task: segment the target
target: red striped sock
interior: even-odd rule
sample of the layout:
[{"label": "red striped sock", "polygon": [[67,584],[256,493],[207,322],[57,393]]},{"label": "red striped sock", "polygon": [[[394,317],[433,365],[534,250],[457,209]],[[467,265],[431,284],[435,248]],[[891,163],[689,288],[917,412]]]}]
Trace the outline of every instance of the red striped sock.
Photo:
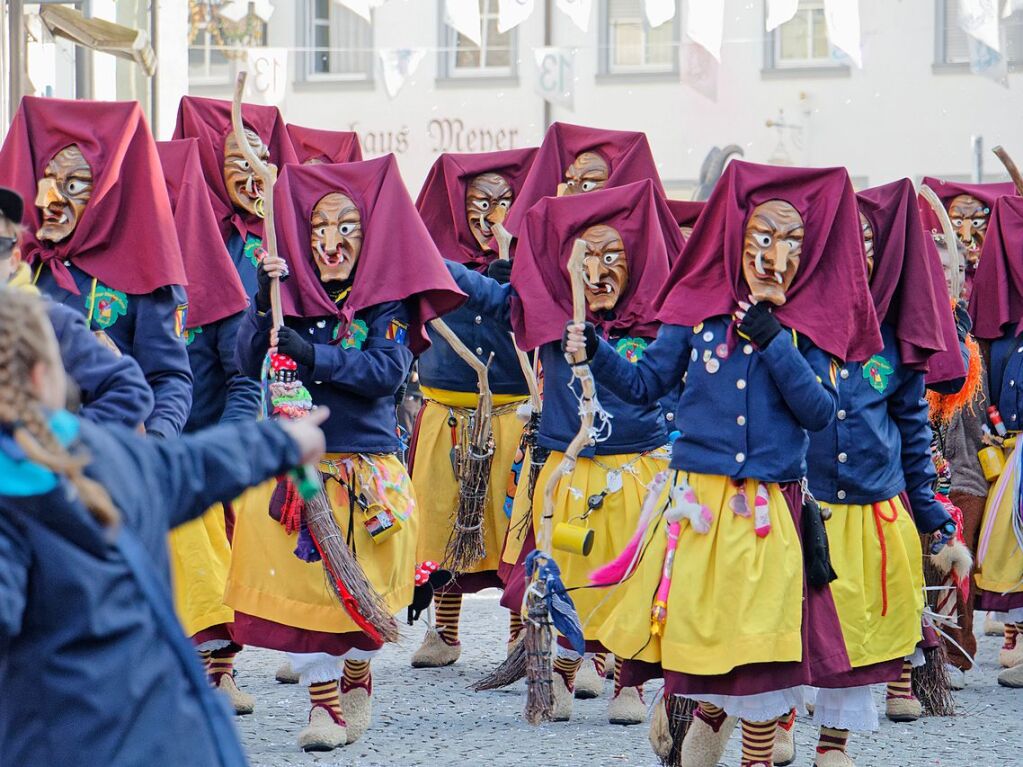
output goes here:
[{"label": "red striped sock", "polygon": [[525,624],[520,611],[518,610],[509,610],[509,633],[508,644],[512,644],[518,640],[522,634]]},{"label": "red striped sock", "polygon": [[358,687],[365,688],[368,694],[372,694],[372,680],[369,660],[353,660],[349,659],[344,661],[344,667],[343,674],[340,685],[340,691],[345,694]]},{"label": "red striped sock", "polygon": [[569,691],[574,691],[574,687],[576,675],[582,664],[582,657],[572,658],[560,655],[554,659],[554,671],[558,673],[562,676]]},{"label": "red striped sock", "polygon": [[794,707],[786,716],[782,717],[778,720],[778,726],[787,731],[790,731],[794,725],[796,718],[796,710]]},{"label": "red striped sock", "polygon": [[459,631],[460,613],[462,605],[462,594],[440,593],[434,595],[435,621],[435,628],[445,643],[452,646],[459,645]]},{"label": "red striped sock", "polygon": [[1003,645],[1001,649],[1010,650],[1014,649],[1019,631],[1019,626],[1016,624],[1006,623],[1004,627]]},{"label": "red striped sock", "polygon": [[899,681],[888,682],[886,694],[887,698],[905,699],[909,699],[913,698],[911,677],[912,673],[912,664],[908,661],[904,661]]},{"label": "red striped sock", "polygon": [[849,730],[834,729],[822,726],[819,733],[819,741],[816,749],[818,753],[823,753],[834,750],[845,752],[849,735]]},{"label": "red striped sock", "polygon": [[773,748],[777,723],[777,718],[764,722],[750,722],[744,719],[741,721],[742,735],[742,767],[771,767],[773,756]]},{"label": "red striped sock", "polygon": [[223,675],[233,676],[233,665],[239,650],[238,646],[230,645],[228,647],[217,650],[211,652],[207,664],[207,673],[210,681],[215,687]]},{"label": "red striped sock", "polygon": [[726,718],[725,711],[721,708],[705,702],[699,702],[694,715],[700,718],[712,728],[716,732],[720,729]]},{"label": "red striped sock", "polygon": [[334,720],[341,725],[345,724],[341,710],[339,694],[339,684],[337,680],[309,685],[309,693],[311,708],[321,707],[329,712]]}]

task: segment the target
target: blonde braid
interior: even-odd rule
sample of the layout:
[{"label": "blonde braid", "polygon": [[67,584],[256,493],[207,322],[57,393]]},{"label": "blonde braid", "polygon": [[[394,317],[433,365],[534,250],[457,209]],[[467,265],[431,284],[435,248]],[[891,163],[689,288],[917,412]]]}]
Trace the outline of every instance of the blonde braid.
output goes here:
[{"label": "blonde braid", "polygon": [[[61,444],[48,425],[36,392],[32,388],[31,373],[37,362],[51,363],[48,339],[52,338],[52,330],[40,299],[27,292],[0,288],[0,379],[5,383],[0,388],[0,424],[10,428],[17,443],[31,461],[67,478],[96,520],[105,526],[117,525],[119,514],[105,488],[83,474],[91,458],[84,450],[74,456]],[[58,366],[51,374],[62,375],[64,371]]]}]

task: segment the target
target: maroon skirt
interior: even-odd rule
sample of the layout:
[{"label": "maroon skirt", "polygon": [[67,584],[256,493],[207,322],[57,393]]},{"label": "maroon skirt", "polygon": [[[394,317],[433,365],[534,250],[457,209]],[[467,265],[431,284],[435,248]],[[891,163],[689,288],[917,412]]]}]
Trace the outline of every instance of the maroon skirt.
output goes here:
[{"label": "maroon skirt", "polygon": [[360,631],[341,633],[332,633],[296,628],[236,611],[235,620],[231,628],[231,635],[236,643],[292,653],[324,653],[340,657],[352,649],[366,651],[378,650],[384,645]]}]

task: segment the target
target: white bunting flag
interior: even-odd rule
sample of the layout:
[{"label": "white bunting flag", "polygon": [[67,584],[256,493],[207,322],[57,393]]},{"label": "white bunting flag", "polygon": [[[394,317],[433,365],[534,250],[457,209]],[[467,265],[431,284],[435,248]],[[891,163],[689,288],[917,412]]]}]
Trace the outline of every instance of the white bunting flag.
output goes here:
[{"label": "white bunting flag", "polygon": [[688,86],[711,101],[717,101],[718,62],[703,46],[692,42],[683,42],[680,48],[680,78],[682,83]]},{"label": "white bunting flag", "polygon": [[284,48],[257,47],[246,50],[245,61],[245,68],[248,73],[244,94],[247,100],[253,103],[278,106],[284,101],[288,82],[287,64],[288,60],[288,50]]},{"label": "white bunting flag", "polygon": [[676,17],[676,0],[644,0],[644,10],[650,28],[656,28]]},{"label": "white bunting flag", "polygon": [[478,46],[482,46],[482,23],[479,4],[478,0],[445,0],[445,18],[447,23],[459,33],[466,37]]},{"label": "white bunting flag", "polygon": [[792,19],[798,11],[799,0],[767,0],[766,29],[769,32],[773,30]]},{"label": "white bunting flag", "polygon": [[558,9],[567,15],[579,29],[585,33],[588,32],[589,28],[592,6],[592,0],[557,0],[557,5]]},{"label": "white bunting flag", "polygon": [[498,15],[498,32],[504,33],[520,25],[532,15],[535,5],[535,0],[500,0]]},{"label": "white bunting flag", "polygon": [[1006,58],[1002,53],[1001,34],[997,0],[959,0],[958,25],[968,36],[968,42],[971,72],[981,75],[1008,88],[1008,64]]},{"label": "white bunting flag", "polygon": [[862,56],[859,9],[858,0],[824,0],[824,11],[828,37],[831,45],[845,53],[858,68],[862,68]]},{"label": "white bunting flag", "polygon": [[373,8],[378,7],[383,4],[384,0],[334,0],[350,10],[364,19],[368,22],[372,22],[371,12]]},{"label": "white bunting flag", "polygon": [[701,0],[695,3],[690,3],[686,23],[686,33],[689,38],[700,45],[718,61],[720,61],[724,21],[724,0]]},{"label": "white bunting flag", "polygon": [[415,72],[427,52],[422,49],[394,48],[380,48],[379,52],[385,88],[390,99],[394,99],[408,80]]}]

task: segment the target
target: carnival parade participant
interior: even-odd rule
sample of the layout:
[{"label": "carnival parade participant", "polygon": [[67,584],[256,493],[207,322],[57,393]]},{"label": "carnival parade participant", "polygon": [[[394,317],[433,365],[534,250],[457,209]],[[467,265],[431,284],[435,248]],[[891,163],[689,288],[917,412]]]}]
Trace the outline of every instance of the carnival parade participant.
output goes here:
[{"label": "carnival parade participant", "polygon": [[[257,381],[239,372],[235,359],[237,329],[249,300],[221,238],[202,174],[197,139],[185,139],[157,143],[187,276],[189,309],[183,334],[194,379],[192,407],[184,432],[193,432],[217,423],[257,419],[261,410],[261,391]],[[229,523],[233,526],[235,511],[232,503],[216,504],[201,517],[170,532],[172,578],[176,607],[182,625],[206,664],[210,682],[227,696],[237,714],[252,713],[255,700],[238,688],[234,678],[234,660],[241,647],[232,641],[229,628],[234,613],[222,603],[230,560]]]},{"label": "carnival parade participant", "polygon": [[506,229],[517,236],[526,213],[545,196],[568,196],[627,184],[647,179],[651,180],[659,194],[663,195],[663,187],[645,133],[632,131],[619,131],[598,129],[555,122],[548,129],[527,177],[518,195],[516,207],[506,222]]},{"label": "carnival parade participant", "polygon": [[[935,477],[930,450],[931,439],[924,383],[925,371],[936,380],[963,379],[962,362],[938,253],[921,225],[913,183],[906,179],[858,193],[867,275],[885,347],[866,361],[848,363],[838,371],[838,414],[828,427],[811,435],[807,462],[810,493],[831,511],[826,524],[831,562],[838,578],[830,584],[852,670],[819,680],[812,721],[821,729],[814,763],[820,767],[847,767],[854,764],[845,751],[850,730],[873,732],[879,725],[870,685],[880,682],[900,682],[888,688],[887,714],[898,722],[920,717],[920,706],[909,685],[909,660],[922,636],[924,585],[920,534],[930,534],[955,524],[932,490]],[[778,730],[778,741],[792,744],[792,713]],[[790,747],[776,763],[788,764],[794,756]]]},{"label": "carnival parade participant", "polygon": [[[266,193],[257,174],[243,154],[232,129],[231,116],[231,102],[217,99],[186,96],[180,101],[173,139],[198,138],[202,169],[221,234],[248,296],[255,295],[258,263],[264,251],[262,244],[264,233],[264,197]],[[242,118],[246,136],[257,157],[282,169],[288,163],[298,162],[279,109],[275,107],[242,104]]]},{"label": "carnival parade participant", "polygon": [[147,440],[118,425],[101,427],[65,411],[66,393],[59,352],[40,299],[10,288],[0,291],[0,373],[6,383],[0,393],[0,587],[0,643],[5,661],[0,666],[0,749],[5,763],[34,767],[56,763],[71,767],[101,764],[212,765],[243,767],[247,762],[224,708],[208,685],[174,615],[168,584],[166,538],[169,528],[199,516],[212,502],[232,498],[249,486],[323,454],[324,441],[317,423],[327,412],[292,423],[254,422],[224,426],[182,439]]},{"label": "carnival parade participant", "polygon": [[804,704],[804,686],[851,668],[826,576],[810,584],[803,572],[819,570],[817,558],[803,553],[799,537],[808,525],[820,526],[819,510],[805,502],[800,484],[806,473],[807,432],[825,429],[836,414],[836,360],[865,360],[883,348],[866,280],[855,196],[844,168],[780,168],[735,161],[726,168],[659,298],[660,333],[635,366],[626,363],[587,326],[567,326],[566,352],[585,355],[598,382],[629,402],[652,403],[686,376],[675,419],[682,432],[672,447],[670,500],[634,534],[640,556],[617,587],[616,607],[597,632],[601,641],[626,662],[629,684],[663,673],[666,695],[681,695],[700,702],[680,750],[686,767],[711,767],[718,763],[736,718],[742,721],[742,767],[771,766],[777,719]]},{"label": "carnival parade participant", "polygon": [[192,377],[182,336],[187,309],[185,274],[155,145],[138,102],[77,101],[24,97],[0,152],[0,174],[26,199],[36,200],[26,211],[22,253],[33,270],[33,281],[46,296],[83,314],[90,329],[123,354],[131,355],[142,369],[156,402],[144,425],[150,436],[165,437],[180,434],[190,409]]},{"label": "carnival parade participant", "polygon": [[[538,349],[545,379],[544,402],[536,443],[550,451],[535,486],[544,487],[579,428],[579,396],[572,386],[573,372],[560,347],[562,330],[571,313],[572,296],[566,263],[577,239],[585,241],[586,304],[594,329],[626,364],[638,364],[657,329],[651,302],[668,274],[670,255],[681,249],[681,235],[653,181],[644,181],[579,197],[549,198],[538,203],[523,222],[509,287],[500,285],[464,268],[453,268],[461,288],[471,295],[470,309],[510,322],[523,349]],[[558,485],[552,525],[592,532],[592,552],[559,550],[556,554],[562,577],[577,608],[588,652],[605,652],[598,630],[615,607],[618,596],[588,587],[588,573],[624,546],[639,520],[645,487],[668,464],[666,420],[659,402],[641,403],[615,395],[609,387],[598,385],[597,396],[606,415],[602,437],[583,451],[572,472]],[[503,604],[511,609],[521,608],[525,584],[524,557],[532,549],[543,511],[542,493],[534,494],[530,508],[528,494],[517,494],[513,519],[528,518],[525,541],[509,541],[508,554],[517,554],[516,569],[508,580]],[[554,721],[570,720],[576,676],[584,660],[563,636],[559,641],[554,678]],[[612,724],[637,724],[647,717],[639,687],[622,685],[618,665],[608,715]]]},{"label": "carnival parade participant", "polygon": [[[990,183],[970,184],[943,180],[932,177],[924,177],[922,183],[930,187],[945,206],[958,239],[965,252],[966,260],[966,277],[962,294],[968,301],[982,252],[983,245],[990,223],[990,217],[995,202],[1000,196],[1016,194],[1012,183]],[[930,223],[930,229],[941,229],[935,225],[932,211],[926,210],[924,214],[925,223]]]},{"label": "carnival parade participant", "polygon": [[1021,450],[1017,437],[1023,417],[1023,404],[1018,385],[1023,379],[1023,272],[1019,257],[1023,244],[1023,198],[1003,195],[994,203],[970,303],[974,335],[986,345],[987,369],[991,397],[988,418],[992,432],[999,438],[1006,436],[1004,465],[989,493],[980,526],[976,554],[976,609],[995,611],[999,619],[1005,621],[1005,644],[1000,655],[1000,664],[1007,668],[997,677],[1000,685],[1023,688],[1023,641],[1016,639],[1023,622],[1023,555],[1020,548],[1021,534],[1017,523]]},{"label": "carnival parade participant", "polygon": [[[444,317],[444,322],[482,361],[489,363],[488,376],[494,407],[491,423],[493,445],[484,505],[483,528],[484,556],[466,570],[456,573],[452,583],[434,595],[435,623],[412,658],[413,667],[448,666],[460,657],[459,623],[463,594],[501,586],[498,571],[514,495],[508,480],[517,462],[521,470],[522,456],[518,455],[524,424],[516,410],[528,401],[529,391],[506,323],[499,323],[465,306]],[[466,449],[471,438],[470,422],[479,403],[477,373],[434,330],[431,334],[431,347],[418,360],[418,374],[425,401],[417,419],[409,468],[418,500],[421,525],[416,562],[447,563],[449,542],[453,540],[462,477],[457,476],[452,460],[453,450]],[[513,205],[535,155],[535,148],[476,154],[442,154],[433,165],[417,200],[417,208],[440,253],[448,260],[507,283],[512,266],[491,249],[494,221],[501,221]],[[523,626],[519,610],[510,610],[509,648],[520,638]]]},{"label": "carnival parade participant", "polygon": [[[111,349],[92,334],[80,313],[62,304],[45,299],[45,307],[58,343],[63,367],[74,384],[75,413],[80,417],[98,423],[117,424],[139,429],[152,412],[153,396],[138,364],[131,358]],[[31,283],[31,271],[22,258],[20,241],[24,230],[21,224],[24,207],[22,197],[12,190],[0,188],[0,286],[9,286],[38,296],[39,292]]]},{"label": "carnival parade participant", "polygon": [[[423,323],[457,307],[464,300],[446,270],[402,183],[393,154],[372,161],[334,165],[291,165],[284,170],[273,193],[279,258],[264,257],[259,270],[259,288],[238,332],[238,356],[242,372],[258,377],[269,349],[292,359],[315,404],[329,404],[335,415],[325,425],[328,454],[320,464],[336,522],[365,573],[392,613],[411,603],[419,520],[410,480],[398,457],[394,395],[406,377],[413,356],[428,347]],[[367,633],[342,609],[326,584],[321,566],[296,556],[296,535],[282,527],[281,492],[259,507],[250,502],[236,523],[225,603],[235,610],[234,640],[288,652],[293,667],[310,693],[310,722],[298,737],[305,750],[329,750],[357,740],[369,725],[372,687],[369,661],[383,643]],[[269,278],[288,276],[281,284],[284,327],[272,330]]]},{"label": "carnival parade participant", "polygon": [[304,164],[327,163],[340,163],[358,161],[363,159],[358,135],[351,131],[338,131],[308,128],[288,123],[286,129],[298,162]]}]

